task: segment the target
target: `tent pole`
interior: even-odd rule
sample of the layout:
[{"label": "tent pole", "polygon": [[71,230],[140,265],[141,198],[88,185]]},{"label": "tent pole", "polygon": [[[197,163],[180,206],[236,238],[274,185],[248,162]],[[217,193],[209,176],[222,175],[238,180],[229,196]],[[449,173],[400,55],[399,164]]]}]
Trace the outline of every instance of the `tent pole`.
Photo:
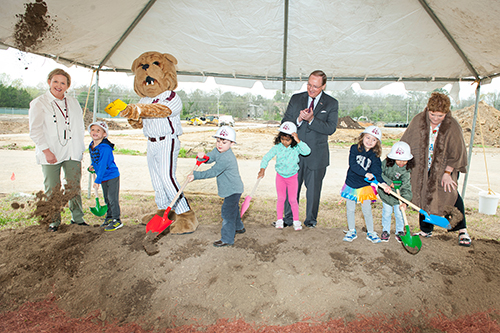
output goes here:
[{"label": "tent pole", "polygon": [[[96,73],[95,89],[94,96],[93,114],[93,118],[92,122],[95,122],[97,117],[96,118],[98,105],[99,87],[99,71],[97,68]],[[88,197],[89,199],[91,195],[92,185],[92,175],[93,174],[89,173],[88,190]]]},{"label": "tent pole", "polygon": [[156,1],[157,0],[150,0],[147,4],[141,11],[124,33],[102,60],[98,67],[98,69],[99,69],[104,66],[111,56],[115,53],[118,48],[133,30],[149,10],[153,5]]},{"label": "tent pole", "polygon": [[288,31],[288,27],[289,5],[289,0],[285,0],[284,3],[284,31],[283,52],[283,64],[282,89],[282,93],[285,94],[286,88],[287,66],[287,47]]},{"label": "tent pole", "polygon": [[467,172],[465,175],[462,192],[462,196],[465,200],[465,195],[467,182],[471,163],[472,152],[473,148],[475,131],[477,117],[478,111],[478,106],[480,95],[480,89],[481,81],[476,81],[478,82],[476,90],[476,96],[474,113],[473,122],[471,128],[471,136],[469,146],[468,160],[467,167]]}]

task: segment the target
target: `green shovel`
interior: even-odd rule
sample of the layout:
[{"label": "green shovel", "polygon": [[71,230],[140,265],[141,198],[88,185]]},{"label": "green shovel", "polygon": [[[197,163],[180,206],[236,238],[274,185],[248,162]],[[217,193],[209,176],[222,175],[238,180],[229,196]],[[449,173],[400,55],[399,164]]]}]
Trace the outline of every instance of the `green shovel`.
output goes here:
[{"label": "green shovel", "polygon": [[[98,193],[97,189],[92,186],[93,188],[96,202],[96,206],[94,207],[90,207],[90,211],[95,215],[100,217],[106,214],[108,209],[108,206],[106,205],[101,206],[99,202]],[[96,177],[95,172],[90,171],[93,173],[93,176],[94,182]]]},{"label": "green shovel", "polygon": [[[415,255],[420,251],[422,245],[421,240],[419,236],[412,236],[410,230],[408,223],[407,218],[405,211],[401,209],[401,212],[403,217],[405,228],[405,234],[401,238],[402,244],[405,250],[409,253]],[[396,189],[398,196],[400,193],[401,181],[393,181],[394,187]],[[399,200],[400,205],[402,200]]]}]

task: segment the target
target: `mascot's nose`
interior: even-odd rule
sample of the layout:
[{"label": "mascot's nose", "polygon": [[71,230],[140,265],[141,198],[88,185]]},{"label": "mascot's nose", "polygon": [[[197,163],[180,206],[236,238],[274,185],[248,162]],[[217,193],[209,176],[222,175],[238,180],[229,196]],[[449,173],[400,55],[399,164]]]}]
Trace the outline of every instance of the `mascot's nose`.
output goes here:
[{"label": "mascot's nose", "polygon": [[142,67],[143,70],[147,70],[149,68],[149,64],[143,64]]}]

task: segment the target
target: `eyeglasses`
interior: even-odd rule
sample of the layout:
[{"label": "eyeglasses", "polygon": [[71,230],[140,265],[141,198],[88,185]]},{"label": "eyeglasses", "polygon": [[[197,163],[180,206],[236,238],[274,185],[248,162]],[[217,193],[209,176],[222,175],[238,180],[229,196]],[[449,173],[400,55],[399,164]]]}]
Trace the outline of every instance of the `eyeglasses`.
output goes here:
[{"label": "eyeglasses", "polygon": [[307,83],[307,87],[311,88],[311,87],[315,89],[321,89],[322,87],[323,86],[318,86],[320,87],[313,85],[312,85],[309,83]]}]

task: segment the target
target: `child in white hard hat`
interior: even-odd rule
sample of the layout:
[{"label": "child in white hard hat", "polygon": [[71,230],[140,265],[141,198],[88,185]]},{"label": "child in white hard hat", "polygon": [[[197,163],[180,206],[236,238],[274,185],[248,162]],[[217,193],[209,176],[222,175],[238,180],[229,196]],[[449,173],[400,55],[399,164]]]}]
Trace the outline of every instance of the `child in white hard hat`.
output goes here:
[{"label": "child in white hard hat", "polygon": [[284,227],[283,218],[283,213],[285,201],[288,193],[288,200],[291,207],[293,218],[293,225],[295,230],[301,230],[302,228],[299,218],[299,207],[297,199],[298,185],[299,155],[306,155],[310,154],[311,150],[309,146],[298,138],[296,125],[291,122],[285,122],[280,126],[278,135],[274,138],[274,145],[268,153],[263,158],[260,166],[261,168],[258,174],[258,178],[263,178],[265,174],[265,170],[270,160],[276,156],[276,187],[278,199],[277,202],[277,220],[275,224],[276,228],[281,229]]},{"label": "child in white hard hat", "polygon": [[107,139],[108,135],[108,127],[105,121],[98,121],[89,125],[88,130],[93,141],[89,144],[89,151],[91,158],[92,165],[89,167],[89,171],[94,171],[96,175],[93,186],[97,190],[101,184],[105,202],[108,208],[104,222],[101,226],[106,231],[113,231],[122,227],[123,225],[120,219],[119,192],[119,171],[115,163],[113,154],[114,144]]},{"label": "child in white hard hat", "polygon": [[[349,229],[343,239],[344,241],[351,242],[358,237],[355,227],[355,208],[357,202],[361,202],[362,208],[367,230],[367,239],[373,243],[380,243],[381,241],[374,229],[373,224],[373,218],[371,210],[371,203],[376,200],[377,191],[364,178],[371,180],[375,177],[383,186],[388,184],[383,183],[380,156],[382,152],[381,139],[381,132],[379,128],[375,126],[368,126],[361,134],[358,138],[358,142],[351,146],[349,157],[349,169],[348,169],[345,183],[340,193],[342,197],[346,198],[347,220]],[[386,186],[385,191],[390,192],[390,188]]]},{"label": "child in white hard hat", "polygon": [[[240,234],[246,231],[240,216],[239,201],[244,189],[243,183],[240,177],[237,160],[231,148],[236,142],[236,133],[230,126],[222,126],[216,133],[216,147],[210,152],[206,154],[209,158],[206,164],[215,163],[215,165],[209,169],[204,171],[195,171],[187,177],[190,182],[197,179],[206,179],[216,177],[217,179],[218,195],[224,199],[221,210],[222,220],[221,239],[212,244],[216,247],[221,247],[233,245],[236,233]],[[200,151],[197,158],[202,159],[206,153]]]},{"label": "child in white hard hat", "polygon": [[[405,142],[400,141],[394,144],[390,152],[382,163],[382,174],[383,180],[392,188],[400,191],[400,195],[409,201],[412,199],[412,193],[410,173],[414,165],[414,159],[409,145]],[[379,195],[383,205],[382,218],[382,223],[383,231],[380,238],[384,242],[388,242],[390,238],[390,233],[392,213],[394,211],[395,221],[395,237],[398,242],[401,242],[401,236],[404,235],[404,226],[402,214],[400,209],[405,210],[407,205],[391,195],[380,191]]]}]

